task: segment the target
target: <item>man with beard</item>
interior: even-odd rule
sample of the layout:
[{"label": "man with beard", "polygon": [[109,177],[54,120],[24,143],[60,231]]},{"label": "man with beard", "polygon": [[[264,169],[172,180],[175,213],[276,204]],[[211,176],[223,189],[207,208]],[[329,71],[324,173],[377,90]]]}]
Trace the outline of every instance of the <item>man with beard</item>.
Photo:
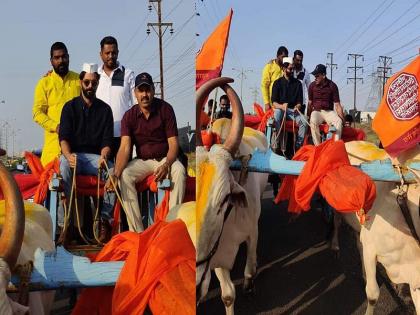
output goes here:
[{"label": "man with beard", "polygon": [[326,67],[322,64],[318,64],[312,73],[315,77],[315,81],[310,84],[308,92],[308,115],[310,118],[310,125],[313,143],[316,145],[320,144],[321,140],[319,125],[325,121],[330,125],[334,125],[337,130],[336,135],[341,138],[343,122],[344,120],[344,113],[340,101],[339,93],[337,85],[326,77]]},{"label": "man with beard", "polygon": [[[121,125],[121,144],[118,152],[114,170],[104,188],[112,191],[111,176],[114,181],[119,180],[122,197],[130,231],[140,232],[144,230],[141,216],[135,184],[153,173],[156,183],[170,176],[171,188],[169,203],[169,208],[182,203],[185,192],[186,171],[181,162],[177,160],[178,152],[178,135],[176,119],[172,106],[163,100],[154,97],[155,90],[152,78],[149,73],[140,73],[135,80],[135,94],[138,104],[132,107],[124,114]],[[137,158],[129,162],[131,151],[134,143],[136,150]]]},{"label": "man with beard", "polygon": [[115,157],[120,145],[121,135],[121,120],[124,114],[135,102],[135,98],[133,93],[135,76],[133,71],[127,68],[126,68],[117,61],[119,51],[117,40],[111,36],[107,36],[102,39],[100,43],[101,50],[100,54],[103,64],[99,69],[100,78],[98,87],[96,93],[96,97],[109,104],[113,112],[114,122],[114,137],[113,144],[111,148],[112,158]]},{"label": "man with beard", "polygon": [[282,68],[282,62],[283,58],[288,56],[288,49],[284,46],[280,46],[277,51],[276,59],[269,61],[265,66],[262,73],[261,86],[261,91],[263,99],[265,106],[265,111],[268,111],[271,107],[271,98],[272,88],[275,81],[283,75]]},{"label": "man with beard", "polygon": [[283,60],[283,76],[274,82],[272,93],[272,100],[274,111],[274,117],[276,125],[276,129],[280,131],[284,115],[286,115],[286,119],[294,120],[298,125],[298,133],[295,145],[295,149],[298,150],[303,144],[306,128],[305,122],[297,110],[302,111],[303,91],[301,82],[293,76],[294,65],[293,64],[293,59],[289,57],[285,57]]},{"label": "man with beard", "polygon": [[[96,89],[98,85],[99,77],[96,64],[83,64],[83,70],[79,76],[82,89],[81,95],[74,98],[65,104],[61,114],[59,136],[62,153],[60,160],[60,171],[63,179],[65,195],[69,201],[72,184],[72,171],[76,170],[76,174],[93,175],[98,175],[98,168],[104,168],[106,163],[112,168],[112,162],[108,160],[110,156],[113,137],[113,119],[111,107],[95,96]],[[115,198],[115,194],[106,192],[104,195],[103,205],[101,211],[101,219],[99,240],[103,242],[109,241],[111,228],[110,222],[113,217],[113,209]],[[107,176],[105,168],[101,175]],[[59,213],[59,218],[63,215]]]},{"label": "man with beard", "polygon": [[232,117],[232,113],[230,110],[230,102],[228,97],[226,96],[228,95],[222,95],[220,98],[220,110],[217,114],[216,119],[225,118],[231,119]]},{"label": "man with beard", "polygon": [[303,98],[302,109],[299,111],[303,114],[305,114],[306,105],[308,104],[308,92],[309,86],[311,82],[309,73],[303,65],[303,52],[300,50],[296,50],[295,49],[293,58],[294,70],[294,77],[301,81],[303,90]]},{"label": "man with beard", "polygon": [[45,130],[44,135],[44,146],[42,152],[41,161],[44,166],[60,155],[60,147],[58,139],[58,134],[60,126],[59,123],[62,109],[65,103],[80,94],[80,86],[78,74],[69,70],[69,55],[65,44],[61,42],[56,42],[51,46],[50,53],[50,60],[53,70],[47,73],[38,83],[35,89],[33,111],[33,120],[41,126]]}]

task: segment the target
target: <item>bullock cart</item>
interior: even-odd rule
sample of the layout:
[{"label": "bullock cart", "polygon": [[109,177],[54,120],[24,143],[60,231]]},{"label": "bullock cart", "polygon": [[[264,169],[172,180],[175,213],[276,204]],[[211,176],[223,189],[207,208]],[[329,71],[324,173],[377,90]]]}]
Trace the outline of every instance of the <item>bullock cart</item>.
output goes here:
[{"label": "bullock cart", "polygon": [[[116,282],[123,266],[124,262],[101,262],[91,263],[89,259],[81,256],[74,255],[61,246],[57,246],[55,252],[46,252],[42,249],[38,249],[35,254],[35,259],[33,263],[33,269],[29,283],[29,290],[48,290],[62,288],[76,288],[106,286],[113,286]],[[274,153],[270,148],[267,152],[262,152],[256,149],[247,164],[246,167],[249,172],[254,172],[293,175],[299,175],[304,167],[304,162],[287,160],[283,157]],[[397,170],[395,169],[390,160],[381,160],[361,163],[358,167],[375,181],[400,182],[401,178]],[[53,178],[50,185],[50,199],[49,206],[55,231],[57,199],[58,178]],[[406,183],[415,183],[415,175],[408,169],[420,170],[420,162],[415,161],[408,164],[408,168],[402,169],[402,175]],[[244,167],[240,160],[234,160],[231,165],[231,170],[239,170]],[[149,206],[149,218],[153,217],[153,211],[156,200],[152,200]],[[12,283],[18,285],[20,280],[17,276],[12,276]],[[271,139],[271,130],[269,127],[267,133],[267,138]],[[159,199],[163,195],[163,190],[159,190],[160,194]]]}]

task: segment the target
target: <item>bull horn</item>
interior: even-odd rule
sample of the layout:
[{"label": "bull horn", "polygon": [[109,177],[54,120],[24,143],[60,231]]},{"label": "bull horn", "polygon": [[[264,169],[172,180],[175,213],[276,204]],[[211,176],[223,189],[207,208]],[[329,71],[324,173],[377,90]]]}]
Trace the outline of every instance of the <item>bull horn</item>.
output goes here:
[{"label": "bull horn", "polygon": [[222,87],[230,101],[232,109],[232,114],[231,127],[227,138],[224,143],[224,148],[233,156],[239,147],[242,137],[244,129],[244,114],[242,104],[237,94],[234,90],[229,84],[222,85]]},{"label": "bull horn", "polygon": [[14,267],[20,251],[23,239],[25,218],[23,201],[22,196],[13,177],[0,161],[0,187],[3,192],[5,200],[5,217],[3,226],[0,237],[0,256],[8,263],[10,270]]},{"label": "bull horn", "polygon": [[218,87],[221,87],[226,84],[234,81],[233,79],[225,77],[219,77],[210,80],[203,84],[196,92],[196,146],[202,146],[201,129],[201,111],[205,101],[208,96],[212,90]]}]

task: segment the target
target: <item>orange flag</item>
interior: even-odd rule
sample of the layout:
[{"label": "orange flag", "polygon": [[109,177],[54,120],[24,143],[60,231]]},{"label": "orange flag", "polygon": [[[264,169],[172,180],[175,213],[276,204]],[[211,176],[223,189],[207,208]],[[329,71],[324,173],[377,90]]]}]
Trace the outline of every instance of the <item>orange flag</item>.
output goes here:
[{"label": "orange flag", "polygon": [[373,128],[378,135],[384,148],[388,154],[394,157],[400,153],[414,146],[420,142],[420,122],[419,109],[420,95],[419,91],[420,81],[420,56],[418,56],[408,65],[402,70],[392,76],[386,83],[383,97],[373,122]]},{"label": "orange flag", "polygon": [[201,49],[196,56],[196,89],[209,80],[216,77],[220,77],[222,71],[225,52],[227,46],[231,21],[233,13],[231,8],[229,13],[226,17],[217,27],[204,43]]}]

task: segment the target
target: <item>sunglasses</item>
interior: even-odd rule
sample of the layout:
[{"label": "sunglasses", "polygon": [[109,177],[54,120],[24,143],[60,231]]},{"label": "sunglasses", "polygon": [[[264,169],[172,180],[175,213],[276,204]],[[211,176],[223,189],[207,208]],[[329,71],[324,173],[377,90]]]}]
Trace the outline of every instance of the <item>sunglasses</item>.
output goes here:
[{"label": "sunglasses", "polygon": [[89,87],[91,85],[93,86],[91,87],[96,87],[98,85],[98,81],[96,80],[86,80],[88,79],[82,81],[84,85],[84,86]]}]

